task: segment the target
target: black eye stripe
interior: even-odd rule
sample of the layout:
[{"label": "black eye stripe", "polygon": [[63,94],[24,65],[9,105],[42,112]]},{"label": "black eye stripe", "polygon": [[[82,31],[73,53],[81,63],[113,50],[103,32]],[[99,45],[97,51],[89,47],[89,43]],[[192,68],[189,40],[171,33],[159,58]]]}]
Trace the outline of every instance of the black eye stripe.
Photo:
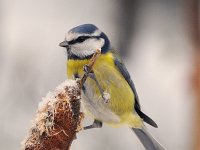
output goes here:
[{"label": "black eye stripe", "polygon": [[76,39],[72,40],[68,42],[70,44],[81,43],[90,38],[100,38],[97,36],[80,36]]},{"label": "black eye stripe", "polygon": [[84,41],[85,41],[85,40],[90,38],[90,36],[81,36],[76,39],[68,42],[70,44],[80,43]]},{"label": "black eye stripe", "polygon": [[77,40],[76,38],[77,42],[81,42],[86,41],[84,40],[91,38],[88,36],[81,36],[77,38]]}]

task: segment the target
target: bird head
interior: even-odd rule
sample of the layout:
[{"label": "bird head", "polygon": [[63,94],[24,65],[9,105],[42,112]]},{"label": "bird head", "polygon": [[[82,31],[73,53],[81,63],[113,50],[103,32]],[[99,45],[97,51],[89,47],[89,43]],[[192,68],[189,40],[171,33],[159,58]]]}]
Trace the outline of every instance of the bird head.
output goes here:
[{"label": "bird head", "polygon": [[97,49],[101,49],[101,53],[105,53],[109,50],[110,46],[110,43],[108,37],[94,25],[92,24],[85,24],[75,27],[68,31],[68,32],[65,37],[65,40],[59,44],[59,46],[67,48],[68,56],[68,58],[81,59],[89,58],[94,54]]}]

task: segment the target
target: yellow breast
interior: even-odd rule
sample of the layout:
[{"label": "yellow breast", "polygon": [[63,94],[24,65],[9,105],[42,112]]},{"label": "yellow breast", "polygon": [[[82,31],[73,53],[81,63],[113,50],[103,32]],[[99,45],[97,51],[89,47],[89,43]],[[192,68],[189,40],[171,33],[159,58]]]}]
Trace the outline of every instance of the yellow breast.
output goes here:
[{"label": "yellow breast", "polygon": [[[114,61],[112,53],[109,53],[105,54],[101,54],[101,55],[96,61],[94,65],[93,70],[95,74],[97,79],[104,91],[107,91],[110,95],[110,99],[108,104],[105,104],[105,108],[110,110],[120,117],[122,123],[127,121],[128,116],[133,113],[134,101],[134,95],[130,87],[122,75],[116,67]],[[83,69],[84,65],[88,64],[90,60],[68,60],[67,65],[67,72],[68,78],[74,78],[74,74],[78,74],[80,78],[84,73]],[[91,89],[95,89],[91,92],[94,92],[94,96],[99,97],[100,93],[95,83],[95,82],[90,79],[86,81],[88,86],[89,85]]]},{"label": "yellow breast", "polygon": [[[76,60],[71,59],[67,61],[67,72],[68,78],[73,78],[74,74],[79,73],[77,74],[82,75],[84,74],[83,67],[87,64],[89,63],[90,59]],[[103,61],[103,63],[108,65],[109,66],[114,66],[114,63],[112,53],[109,53],[105,54],[101,54],[101,55],[96,61],[94,65],[93,70],[99,70],[98,68],[102,63]]]}]

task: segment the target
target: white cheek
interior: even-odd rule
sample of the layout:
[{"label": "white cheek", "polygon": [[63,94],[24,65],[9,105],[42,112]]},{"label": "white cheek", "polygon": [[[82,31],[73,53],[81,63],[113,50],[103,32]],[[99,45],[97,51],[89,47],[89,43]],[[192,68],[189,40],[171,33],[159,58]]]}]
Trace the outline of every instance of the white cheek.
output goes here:
[{"label": "white cheek", "polygon": [[91,51],[93,54],[97,49],[101,49],[102,48],[104,44],[104,40],[102,39],[97,39],[99,40],[95,39],[88,39],[90,40],[86,41],[83,47],[83,50],[86,51]]},{"label": "white cheek", "polygon": [[71,52],[76,55],[82,57],[90,55],[94,53],[97,49],[101,49],[102,48],[104,44],[104,40],[102,39],[96,40],[98,39],[89,39],[82,43],[78,43],[76,44],[71,47]]}]

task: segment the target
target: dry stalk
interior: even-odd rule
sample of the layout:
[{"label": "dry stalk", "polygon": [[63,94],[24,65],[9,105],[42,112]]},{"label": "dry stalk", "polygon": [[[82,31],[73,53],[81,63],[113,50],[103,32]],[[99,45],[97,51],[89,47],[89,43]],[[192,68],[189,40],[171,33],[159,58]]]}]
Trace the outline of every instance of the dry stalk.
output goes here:
[{"label": "dry stalk", "polygon": [[[69,150],[72,142],[75,137],[77,132],[81,129],[81,122],[83,118],[83,114],[80,110],[81,89],[88,76],[88,73],[85,73],[83,77],[78,82],[74,80],[67,80],[57,87],[54,92],[49,92],[45,98],[39,103],[39,106],[31,128],[27,136],[22,143],[22,149],[25,150]],[[94,64],[96,60],[100,53],[100,50],[97,50],[93,56],[88,66],[89,71],[91,71]]]}]

